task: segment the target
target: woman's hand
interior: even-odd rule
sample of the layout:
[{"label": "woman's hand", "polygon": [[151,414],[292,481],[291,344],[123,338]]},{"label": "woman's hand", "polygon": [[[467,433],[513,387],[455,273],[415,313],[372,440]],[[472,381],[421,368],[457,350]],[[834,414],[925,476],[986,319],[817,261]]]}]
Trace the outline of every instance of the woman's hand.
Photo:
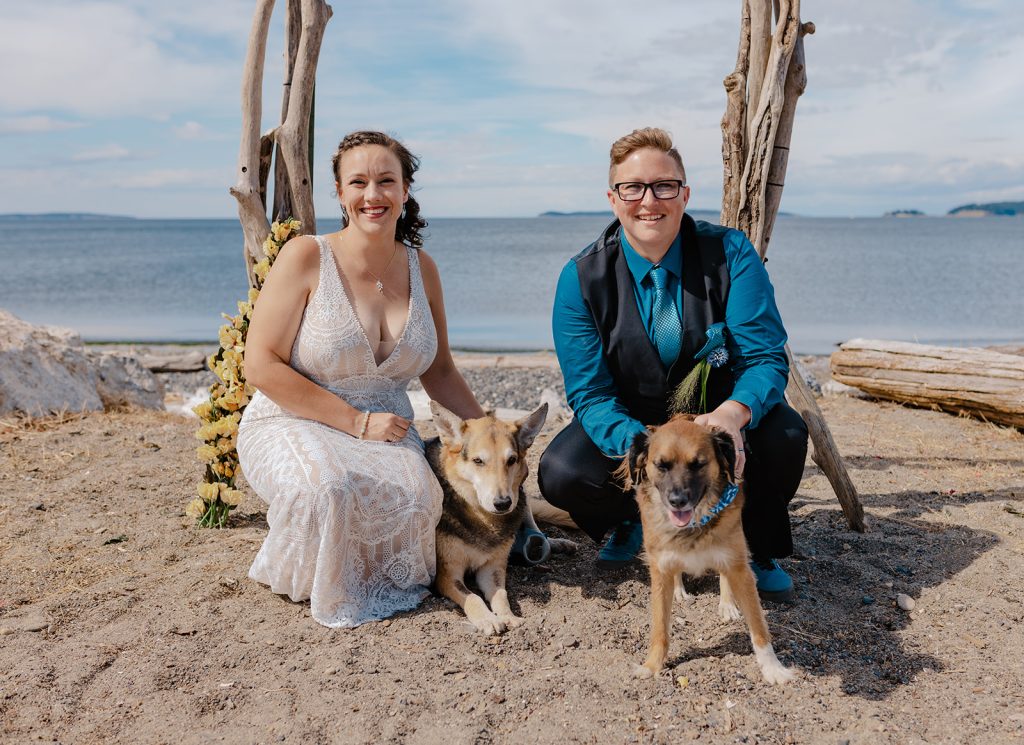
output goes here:
[{"label": "woman's hand", "polygon": [[362,439],[389,442],[397,442],[405,437],[412,421],[390,413],[384,412],[376,412],[369,415],[365,435],[364,433]]},{"label": "woman's hand", "polygon": [[736,452],[736,477],[738,481],[742,476],[746,459],[741,429],[749,423],[751,416],[750,408],[734,400],[727,400],[710,413],[697,416],[694,420],[697,424],[709,427],[717,427],[728,432],[733,440]]}]

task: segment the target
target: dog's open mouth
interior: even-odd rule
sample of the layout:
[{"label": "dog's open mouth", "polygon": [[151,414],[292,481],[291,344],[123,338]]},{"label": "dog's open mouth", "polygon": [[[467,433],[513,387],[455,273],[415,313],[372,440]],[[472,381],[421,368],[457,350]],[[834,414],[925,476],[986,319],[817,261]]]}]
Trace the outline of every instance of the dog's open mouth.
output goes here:
[{"label": "dog's open mouth", "polygon": [[690,525],[693,515],[693,509],[687,509],[685,510],[670,510],[669,513],[670,520],[675,526],[680,528],[687,527]]}]

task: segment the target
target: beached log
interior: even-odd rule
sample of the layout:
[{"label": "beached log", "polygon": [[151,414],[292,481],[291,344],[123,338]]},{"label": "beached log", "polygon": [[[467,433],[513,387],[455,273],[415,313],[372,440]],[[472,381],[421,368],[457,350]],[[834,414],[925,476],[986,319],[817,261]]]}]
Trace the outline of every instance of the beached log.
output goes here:
[{"label": "beached log", "polygon": [[841,345],[831,358],[832,375],[839,382],[856,387],[875,397],[976,417],[991,422],[1024,429],[1024,357],[980,348],[957,348],[889,341],[855,339]]}]

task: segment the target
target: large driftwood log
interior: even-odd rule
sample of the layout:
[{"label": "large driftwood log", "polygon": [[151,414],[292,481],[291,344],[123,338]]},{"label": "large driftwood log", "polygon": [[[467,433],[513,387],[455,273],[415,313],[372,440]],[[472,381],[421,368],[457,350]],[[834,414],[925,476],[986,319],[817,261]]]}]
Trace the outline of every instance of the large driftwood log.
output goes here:
[{"label": "large driftwood log", "polygon": [[996,423],[1024,429],[1024,357],[978,348],[956,348],[888,341],[856,339],[843,344],[831,357],[832,376],[839,382],[859,388],[872,396],[972,416]]}]

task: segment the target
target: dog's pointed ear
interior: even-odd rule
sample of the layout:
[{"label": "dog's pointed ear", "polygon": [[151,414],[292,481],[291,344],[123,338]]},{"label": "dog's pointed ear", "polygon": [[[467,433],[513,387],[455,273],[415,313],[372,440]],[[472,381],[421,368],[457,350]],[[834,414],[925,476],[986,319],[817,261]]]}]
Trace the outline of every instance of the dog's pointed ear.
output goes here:
[{"label": "dog's pointed ear", "polygon": [[516,430],[516,439],[521,452],[527,450],[532,444],[544,425],[548,412],[548,404],[544,403],[528,416],[518,420],[515,422]]},{"label": "dog's pointed ear", "polygon": [[720,462],[725,469],[731,482],[736,482],[736,464],[737,456],[735,444],[730,433],[724,429],[713,427],[711,431],[715,450]]},{"label": "dog's pointed ear", "polygon": [[443,444],[450,449],[461,449],[465,424],[463,420],[437,402],[430,400],[430,407],[439,436]]},{"label": "dog's pointed ear", "polygon": [[644,470],[646,465],[649,445],[650,429],[648,428],[636,434],[628,452],[615,473],[624,483],[627,489],[639,484],[644,479]]}]

